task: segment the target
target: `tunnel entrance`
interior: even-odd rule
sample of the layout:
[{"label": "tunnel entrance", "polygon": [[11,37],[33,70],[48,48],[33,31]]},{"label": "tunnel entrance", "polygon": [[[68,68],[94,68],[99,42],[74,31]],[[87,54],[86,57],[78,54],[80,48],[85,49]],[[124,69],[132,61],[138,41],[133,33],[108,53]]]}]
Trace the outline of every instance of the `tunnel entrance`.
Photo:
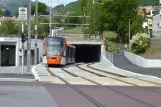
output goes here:
[{"label": "tunnel entrance", "polygon": [[15,66],[15,58],[16,46],[14,45],[1,45],[1,66]]},{"label": "tunnel entrance", "polygon": [[96,44],[98,45],[90,44],[74,44],[72,45],[76,46],[76,63],[85,62],[85,63],[96,62],[100,62],[101,54],[101,45]]}]

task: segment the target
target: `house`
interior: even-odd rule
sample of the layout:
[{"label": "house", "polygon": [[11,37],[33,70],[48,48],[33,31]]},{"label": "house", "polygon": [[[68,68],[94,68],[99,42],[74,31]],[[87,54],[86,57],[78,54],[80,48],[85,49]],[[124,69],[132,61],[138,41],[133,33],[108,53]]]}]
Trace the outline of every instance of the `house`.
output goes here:
[{"label": "house", "polygon": [[149,20],[145,19],[142,26],[143,28],[147,28],[148,26],[148,21]]},{"label": "house", "polygon": [[137,10],[138,14],[144,17],[145,15],[145,13],[142,8],[137,8]]},{"label": "house", "polygon": [[[12,17],[6,17],[2,16],[4,17],[0,17],[0,25],[5,21],[9,20],[13,20],[18,22],[23,20],[20,19],[15,17],[16,16]],[[34,20],[35,19],[35,15],[31,15],[31,20]],[[24,21],[27,22],[27,20]]]},{"label": "house", "polygon": [[152,33],[153,37],[156,37],[161,36],[160,22],[160,15],[158,14],[159,15],[153,16],[153,17],[152,21],[153,19],[152,24]]}]

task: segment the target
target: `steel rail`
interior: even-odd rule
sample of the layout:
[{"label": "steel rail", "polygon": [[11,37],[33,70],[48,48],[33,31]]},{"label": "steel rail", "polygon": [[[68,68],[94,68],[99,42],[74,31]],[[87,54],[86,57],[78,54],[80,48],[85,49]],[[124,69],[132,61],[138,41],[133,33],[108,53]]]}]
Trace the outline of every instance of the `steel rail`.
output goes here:
[{"label": "steel rail", "polygon": [[[151,89],[148,89],[144,87],[142,87],[136,84],[129,82],[118,79],[113,77],[107,76],[106,77],[122,82],[124,82],[124,83],[132,85],[141,89],[147,90],[153,92],[158,93],[156,94],[161,94],[161,92],[158,92]],[[78,68],[83,70],[85,69],[78,66],[81,64],[77,65]],[[87,66],[88,68],[89,63]],[[96,70],[95,68],[94,70]],[[85,71],[87,71],[86,69]],[[97,71],[99,71],[98,69]],[[89,68],[90,68],[90,67],[89,66]],[[91,67],[91,69],[92,69],[92,68]],[[92,71],[91,70],[91,72],[92,72]],[[106,71],[105,70],[105,72],[106,72]],[[154,83],[153,82],[153,84],[154,84]],[[158,85],[158,84],[157,83],[157,85]]]},{"label": "steel rail", "polygon": [[[108,86],[105,86],[99,83],[84,77],[77,75],[78,76],[83,79],[95,84],[101,87],[106,88],[114,92],[119,94],[132,100],[145,106],[146,107],[156,107],[152,105],[142,101],[136,98],[130,96],[121,92],[114,89]],[[63,68],[60,69],[67,72],[70,72],[68,71]],[[76,75],[76,74],[75,73],[75,75]]]},{"label": "steel rail", "polygon": [[[136,78],[132,78],[135,79],[137,79],[143,81],[155,84],[157,85],[161,85],[161,83],[158,83],[149,81]],[[87,67],[88,67],[95,70],[103,72],[108,72],[103,70],[102,70],[95,68],[94,68],[88,65],[92,65],[93,64],[88,64]]]},{"label": "steel rail", "polygon": [[[125,76],[113,73],[100,71],[101,72],[111,75],[117,76],[120,77],[127,78],[127,76]],[[96,75],[101,75],[101,74],[96,73],[85,69],[78,66],[83,64],[77,64],[76,66],[80,69],[81,69],[88,72],[93,73]],[[108,77],[103,75],[101,76]]]},{"label": "steel rail", "polygon": [[87,94],[76,87],[68,82],[64,79],[61,77],[57,75],[52,72],[51,71],[47,66],[47,71],[53,76],[57,77],[58,78],[65,83],[74,90],[83,96],[87,99],[98,107],[108,107],[104,105],[99,102]]}]

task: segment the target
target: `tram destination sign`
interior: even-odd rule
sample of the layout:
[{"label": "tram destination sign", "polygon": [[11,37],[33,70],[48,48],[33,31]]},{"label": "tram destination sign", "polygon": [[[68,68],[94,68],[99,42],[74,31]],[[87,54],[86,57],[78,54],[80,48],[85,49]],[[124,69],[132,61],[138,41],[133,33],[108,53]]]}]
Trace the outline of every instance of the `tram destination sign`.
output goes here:
[{"label": "tram destination sign", "polygon": [[25,21],[23,20],[27,20],[27,8],[25,7],[19,7],[19,19]]}]

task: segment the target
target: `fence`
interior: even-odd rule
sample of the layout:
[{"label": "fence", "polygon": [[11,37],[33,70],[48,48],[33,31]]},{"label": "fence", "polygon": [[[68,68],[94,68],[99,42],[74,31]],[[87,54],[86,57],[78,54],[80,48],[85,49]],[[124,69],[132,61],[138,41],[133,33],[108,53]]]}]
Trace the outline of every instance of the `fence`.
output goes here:
[{"label": "fence", "polygon": [[[67,39],[67,41],[91,41],[89,42],[93,41],[95,42],[98,41],[102,41],[102,39],[98,38],[101,36],[91,36],[88,34],[74,34],[62,33],[64,34],[61,33],[53,36],[59,36],[63,37]],[[22,37],[20,35],[16,35],[4,34],[0,34],[0,37],[6,37],[15,38],[13,37],[17,38]],[[37,38],[42,40],[45,39],[43,38],[47,36],[38,36]],[[31,39],[35,39],[35,35],[32,34],[31,37]]]}]

